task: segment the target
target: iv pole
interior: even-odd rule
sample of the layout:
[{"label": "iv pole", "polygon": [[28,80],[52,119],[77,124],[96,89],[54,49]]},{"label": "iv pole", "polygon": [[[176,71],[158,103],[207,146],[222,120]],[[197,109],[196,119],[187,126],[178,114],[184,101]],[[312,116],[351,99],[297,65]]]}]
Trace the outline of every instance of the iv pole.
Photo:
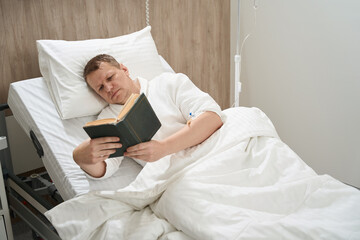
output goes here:
[{"label": "iv pole", "polygon": [[239,95],[241,91],[240,71],[241,69],[241,58],[239,45],[240,37],[240,0],[238,0],[238,9],[237,28],[237,41],[236,53],[234,57],[235,69],[234,88],[234,107],[239,107]]},{"label": "iv pole", "polygon": [[[251,32],[247,34],[242,43],[240,47],[240,0],[238,0],[238,9],[237,30],[237,42],[236,53],[234,57],[235,68],[234,89],[234,104],[231,106],[238,107],[239,107],[239,95],[241,91],[241,85],[242,87],[241,78],[241,55],[243,48],[244,45],[246,41],[250,36]],[[253,0],[254,16],[254,28],[256,27],[257,23],[256,11],[258,7],[258,0]]]}]

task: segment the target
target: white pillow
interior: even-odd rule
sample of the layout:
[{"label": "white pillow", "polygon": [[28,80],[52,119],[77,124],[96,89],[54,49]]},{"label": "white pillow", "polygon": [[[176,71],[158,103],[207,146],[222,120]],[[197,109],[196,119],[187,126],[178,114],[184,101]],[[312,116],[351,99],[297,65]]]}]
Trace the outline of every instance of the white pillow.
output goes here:
[{"label": "white pillow", "polygon": [[108,104],[88,87],[82,76],[85,65],[91,58],[99,54],[103,53],[111,55],[118,61],[128,67],[130,72],[130,77],[133,79],[139,76],[147,79],[151,79],[164,71],[153,39],[151,35],[151,27],[147,27],[139,31],[118,37],[105,39],[95,39],[79,41],[49,40],[37,40],[37,46],[39,57],[39,64],[41,73],[45,80],[49,89],[50,94],[62,119],[66,119],[99,114],[98,113]]}]

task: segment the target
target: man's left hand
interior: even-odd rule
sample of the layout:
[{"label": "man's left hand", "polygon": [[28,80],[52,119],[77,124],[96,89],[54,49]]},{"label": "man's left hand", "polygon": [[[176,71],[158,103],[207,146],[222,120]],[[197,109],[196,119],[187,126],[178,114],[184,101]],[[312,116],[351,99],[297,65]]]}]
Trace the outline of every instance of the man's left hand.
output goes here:
[{"label": "man's left hand", "polygon": [[150,140],[152,141],[142,143],[129,147],[124,154],[124,156],[138,159],[149,162],[154,162],[167,155],[166,150],[165,143],[160,141],[154,140]]}]

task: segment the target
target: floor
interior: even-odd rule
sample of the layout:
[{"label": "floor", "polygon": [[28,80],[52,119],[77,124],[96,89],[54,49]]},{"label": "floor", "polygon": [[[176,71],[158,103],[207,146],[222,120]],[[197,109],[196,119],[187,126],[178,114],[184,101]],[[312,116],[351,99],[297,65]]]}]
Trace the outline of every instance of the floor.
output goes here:
[{"label": "floor", "polygon": [[19,218],[18,217],[14,219],[12,219],[12,228],[13,232],[14,240],[33,240],[32,231],[30,227],[23,221]]}]

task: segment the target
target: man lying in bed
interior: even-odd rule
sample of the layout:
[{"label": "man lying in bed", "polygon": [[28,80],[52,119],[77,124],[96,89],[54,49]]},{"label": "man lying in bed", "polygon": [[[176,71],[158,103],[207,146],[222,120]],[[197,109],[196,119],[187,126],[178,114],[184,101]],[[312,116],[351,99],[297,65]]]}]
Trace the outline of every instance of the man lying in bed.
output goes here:
[{"label": "man lying in bed", "polygon": [[[165,156],[196,145],[204,141],[222,126],[221,110],[218,104],[207,94],[203,92],[194,85],[187,76],[182,74],[164,73],[149,81],[140,77],[134,80],[130,78],[128,68],[122,64],[118,63],[114,58],[108,55],[102,54],[91,59],[84,68],[84,77],[89,86],[109,104],[100,114],[98,118],[111,118],[116,117],[125,102],[132,93],[145,93],[162,124],[160,128],[151,141],[138,144],[128,148],[124,155],[132,158],[142,165],[148,162],[156,161]],[[120,166],[123,157],[113,158],[108,158],[110,154],[114,153],[116,148],[121,148],[118,137],[105,137],[94,139],[87,139],[74,149],[73,156],[75,161],[86,173],[95,178],[105,178],[111,176]]]}]

